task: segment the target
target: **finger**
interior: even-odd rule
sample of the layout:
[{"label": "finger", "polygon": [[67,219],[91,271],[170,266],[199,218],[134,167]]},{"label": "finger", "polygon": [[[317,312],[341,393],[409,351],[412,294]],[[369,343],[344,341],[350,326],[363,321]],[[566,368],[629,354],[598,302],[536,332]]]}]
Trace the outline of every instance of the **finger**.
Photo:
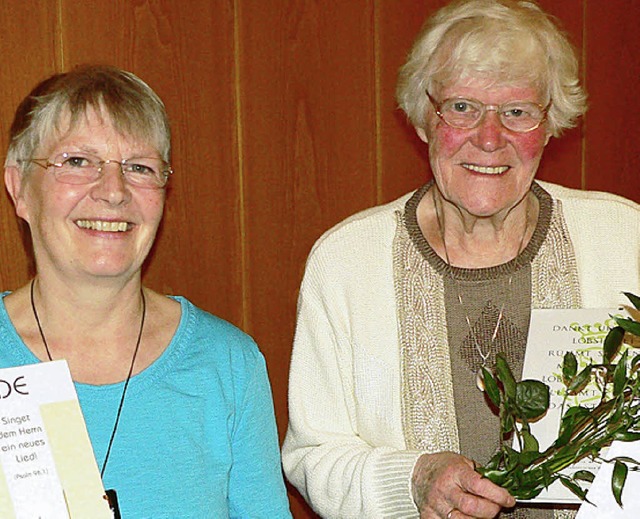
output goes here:
[{"label": "finger", "polygon": [[483,477],[476,472],[464,474],[465,478],[460,480],[460,484],[466,496],[473,495],[496,504],[501,507],[509,508],[515,506],[515,500],[508,491],[492,482],[488,479]]},{"label": "finger", "polygon": [[469,515],[465,514],[459,510],[457,509],[453,509],[448,512],[448,514],[443,518],[446,519],[476,519],[476,516]]},{"label": "finger", "polygon": [[480,519],[491,519],[498,515],[502,508],[501,506],[492,501],[467,493],[462,495],[456,504],[454,513],[451,513],[452,517],[472,517]]}]

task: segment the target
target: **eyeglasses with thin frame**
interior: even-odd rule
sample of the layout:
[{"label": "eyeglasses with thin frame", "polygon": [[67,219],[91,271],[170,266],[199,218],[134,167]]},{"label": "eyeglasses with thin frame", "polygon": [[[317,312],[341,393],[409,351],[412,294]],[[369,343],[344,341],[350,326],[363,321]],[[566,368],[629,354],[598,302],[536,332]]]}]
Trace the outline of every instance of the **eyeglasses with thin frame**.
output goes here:
[{"label": "eyeglasses with thin frame", "polygon": [[18,162],[31,162],[47,170],[52,169],[55,179],[62,183],[76,185],[90,184],[99,180],[102,176],[106,165],[113,163],[119,165],[126,182],[132,185],[144,188],[160,188],[164,187],[173,171],[169,163],[159,158],[149,157],[136,157],[122,160],[110,159],[102,159],[95,155],[84,152],[64,152],[55,156],[52,160],[39,158],[25,159]]},{"label": "eyeglasses with thin frame", "polygon": [[519,133],[525,133],[535,130],[546,120],[548,111],[551,106],[551,101],[544,107],[536,103],[527,101],[514,101],[499,105],[487,105],[477,100],[458,97],[446,99],[438,103],[429,93],[425,91],[438,116],[448,125],[454,128],[465,129],[472,129],[477,127],[482,121],[488,111],[495,111],[498,115],[501,123],[506,129]]}]

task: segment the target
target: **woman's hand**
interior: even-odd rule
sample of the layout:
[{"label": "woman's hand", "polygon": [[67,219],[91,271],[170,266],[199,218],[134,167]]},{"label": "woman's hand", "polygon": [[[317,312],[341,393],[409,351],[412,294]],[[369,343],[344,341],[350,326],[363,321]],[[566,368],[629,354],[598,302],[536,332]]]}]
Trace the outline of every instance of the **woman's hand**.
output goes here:
[{"label": "woman's hand", "polygon": [[414,500],[420,512],[420,519],[461,519],[474,518],[491,519],[503,509],[515,506],[515,499],[504,489],[494,484],[474,470],[474,464],[471,460],[453,452],[443,452],[435,454],[424,454],[417,460],[412,477],[412,488]]}]

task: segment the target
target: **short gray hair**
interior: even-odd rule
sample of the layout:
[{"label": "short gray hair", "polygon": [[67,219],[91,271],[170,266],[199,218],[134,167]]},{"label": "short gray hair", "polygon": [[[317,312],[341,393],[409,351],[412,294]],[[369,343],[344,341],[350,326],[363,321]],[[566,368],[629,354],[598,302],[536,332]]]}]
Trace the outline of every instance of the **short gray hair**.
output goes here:
[{"label": "short gray hair", "polygon": [[586,111],[586,95],[579,82],[579,67],[575,52],[567,37],[552,18],[531,1],[519,0],[457,0],[440,9],[428,19],[417,38],[405,64],[401,68],[396,92],[399,104],[415,127],[424,128],[426,124],[426,113],[430,106],[425,91],[432,93],[448,82],[461,78],[485,79],[494,84],[515,84],[526,82],[539,89],[540,93],[552,102],[548,115],[549,128],[552,135],[557,136],[565,129],[575,126],[578,118]]},{"label": "short gray hair", "polygon": [[[5,165],[21,165],[21,160],[30,159],[42,144],[64,131],[71,131],[91,108],[100,116],[106,115],[119,133],[142,139],[153,144],[163,159],[168,162],[170,158],[171,139],[168,117],[163,103],[156,93],[143,81],[135,75],[115,67],[103,65],[83,65],[65,73],[54,75],[39,83],[19,105],[10,129],[10,141]],[[63,122],[68,123],[68,127],[60,128]]]}]

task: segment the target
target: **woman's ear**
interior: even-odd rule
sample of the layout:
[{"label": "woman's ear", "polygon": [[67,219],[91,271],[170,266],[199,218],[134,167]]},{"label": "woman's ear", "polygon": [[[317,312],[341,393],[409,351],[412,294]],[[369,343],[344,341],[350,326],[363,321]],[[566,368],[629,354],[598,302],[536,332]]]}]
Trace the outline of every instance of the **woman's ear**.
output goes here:
[{"label": "woman's ear", "polygon": [[5,186],[14,204],[15,210],[17,215],[28,222],[26,206],[23,194],[23,177],[21,172],[17,166],[5,166],[4,173]]}]

